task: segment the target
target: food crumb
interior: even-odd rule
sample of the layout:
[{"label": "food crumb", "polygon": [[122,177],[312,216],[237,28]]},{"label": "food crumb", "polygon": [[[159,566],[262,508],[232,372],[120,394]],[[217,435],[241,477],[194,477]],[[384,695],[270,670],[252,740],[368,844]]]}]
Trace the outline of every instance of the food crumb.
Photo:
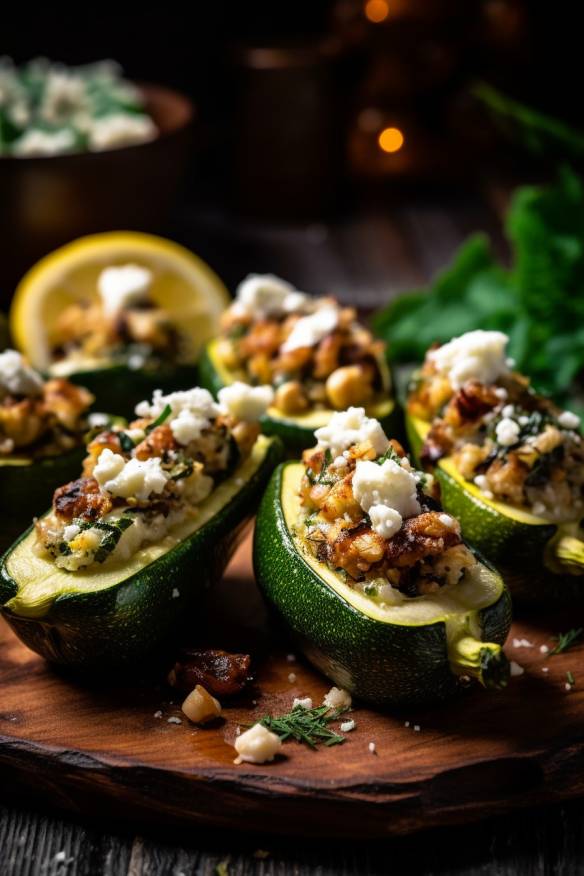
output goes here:
[{"label": "food crumb", "polygon": [[292,684],[296,681],[296,677],[295,673],[289,673],[288,678],[288,682]]},{"label": "food crumb", "polygon": [[410,721],[405,721],[404,724],[404,725],[407,729],[410,725]]},{"label": "food crumb", "polygon": [[53,859],[55,863],[61,863],[65,862],[66,858],[66,852],[64,851],[59,851],[54,855],[54,859]]},{"label": "food crumb", "polygon": [[565,690],[567,691],[571,691],[572,687],[572,685],[568,682],[566,682],[565,685]]},{"label": "food crumb", "polygon": [[355,728],[356,724],[354,720],[350,718],[350,720],[344,722],[340,724],[340,730],[343,732],[349,732],[353,730]]},{"label": "food crumb", "polygon": [[179,589],[175,587],[172,592],[172,598],[175,599],[179,597],[180,597],[180,593]]},{"label": "food crumb", "polygon": [[313,701],[309,696],[304,698],[294,698],[292,706],[293,709],[297,707],[301,707],[301,708],[309,710],[313,708]]},{"label": "food crumb", "polygon": [[171,724],[175,724],[179,725],[182,724],[182,720],[180,718],[176,717],[170,717],[167,719],[167,723]]},{"label": "food crumb", "polygon": [[296,655],[292,653],[288,653],[286,658],[287,662],[291,663],[296,662]]},{"label": "food crumb", "polygon": [[510,661],[510,675],[513,677],[521,676],[525,671],[523,667],[522,667],[514,661]]},{"label": "food crumb", "polygon": [[549,648],[547,645],[543,644],[544,645],[541,645],[539,649],[542,654],[546,654],[549,653]]},{"label": "food crumb", "polygon": [[549,671],[549,667],[542,667],[542,672],[544,673],[548,673]]},{"label": "food crumb", "polygon": [[414,729],[415,732],[420,732],[421,728],[420,725],[414,725],[413,729]]},{"label": "food crumb", "polygon": [[527,647],[525,648],[530,648],[534,646],[534,643],[530,642],[527,638],[513,638],[512,643],[513,647],[518,648]]},{"label": "food crumb", "polygon": [[157,719],[158,719],[162,718],[163,714],[162,710],[158,710],[154,713],[153,717]]},{"label": "food crumb", "polygon": [[370,753],[375,754],[376,752],[376,746],[375,742],[370,742],[368,745],[368,749]]}]

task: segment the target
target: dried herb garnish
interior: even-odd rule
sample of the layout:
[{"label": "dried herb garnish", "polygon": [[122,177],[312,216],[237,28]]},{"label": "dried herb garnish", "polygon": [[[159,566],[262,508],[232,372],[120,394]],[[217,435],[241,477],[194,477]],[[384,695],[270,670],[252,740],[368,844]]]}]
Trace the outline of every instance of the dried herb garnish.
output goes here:
[{"label": "dried herb garnish", "polygon": [[156,428],[164,423],[172,413],[172,409],[170,404],[166,404],[165,408],[163,410],[159,416],[150,424],[145,428],[145,433],[149,434]]},{"label": "dried herb garnish", "polygon": [[559,654],[567,650],[579,641],[584,632],[584,628],[575,628],[564,633],[560,633],[556,638],[555,636],[556,643],[555,647],[549,652],[549,656]]},{"label": "dried herb garnish", "polygon": [[566,674],[567,681],[571,686],[575,685],[575,679],[571,671],[568,671]]},{"label": "dried herb garnish", "polygon": [[126,432],[121,431],[117,433],[118,438],[121,448],[124,453],[131,453],[135,447],[135,443],[132,439]]},{"label": "dried herb garnish", "polygon": [[345,737],[334,732],[328,725],[333,721],[337,720],[346,709],[338,709],[331,713],[327,705],[311,709],[306,709],[301,706],[296,706],[287,714],[275,717],[267,715],[258,722],[280,737],[284,741],[293,738],[313,749],[317,749],[319,744],[330,746],[345,742]]},{"label": "dried herb garnish", "polygon": [[390,445],[383,455],[377,458],[375,461],[378,465],[382,465],[386,460],[392,460],[401,465],[401,459],[399,455],[391,445]]}]

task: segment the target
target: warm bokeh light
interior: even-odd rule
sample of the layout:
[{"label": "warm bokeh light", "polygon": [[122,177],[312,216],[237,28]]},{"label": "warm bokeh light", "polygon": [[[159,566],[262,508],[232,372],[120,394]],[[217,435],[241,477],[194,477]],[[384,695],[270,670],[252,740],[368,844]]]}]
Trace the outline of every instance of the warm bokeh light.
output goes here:
[{"label": "warm bokeh light", "polygon": [[388,127],[381,131],[378,136],[378,143],[380,148],[385,152],[390,153],[394,153],[400,150],[404,144],[404,135],[400,129],[393,127]]},{"label": "warm bokeh light", "polygon": [[364,12],[367,19],[373,23],[379,23],[385,20],[389,13],[389,3],[385,0],[367,0],[364,6]]}]

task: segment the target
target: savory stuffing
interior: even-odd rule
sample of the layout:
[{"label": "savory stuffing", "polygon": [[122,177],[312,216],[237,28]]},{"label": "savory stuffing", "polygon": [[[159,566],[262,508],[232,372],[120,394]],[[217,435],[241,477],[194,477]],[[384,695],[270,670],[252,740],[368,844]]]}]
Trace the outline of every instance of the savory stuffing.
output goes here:
[{"label": "savory stuffing", "polygon": [[30,368],[19,353],[12,349],[0,353],[0,459],[21,454],[34,458],[54,456],[79,446],[88,427],[88,410],[94,399],[88,391],[61,378],[44,381],[40,374]]},{"label": "savory stuffing", "polygon": [[[136,408],[137,419],[126,429],[115,427],[99,433],[88,446],[81,477],[57,489],[54,494],[52,511],[36,523],[39,554],[51,557],[59,568],[74,571],[98,563],[127,560],[143,546],[163,539],[172,527],[196,515],[199,506],[211,493],[218,482],[228,476],[240,462],[248,456],[259,433],[257,421],[236,419],[230,409],[229,401],[216,403],[206,389],[194,388],[164,396],[160,390],[155,391],[152,401],[141,402]],[[256,393],[261,388],[240,387],[240,393]]]},{"label": "savory stuffing", "polygon": [[298,525],[298,532],[307,549],[321,562],[344,574],[348,584],[374,599],[389,604],[401,601],[405,597],[416,597],[436,592],[442,588],[455,586],[477,561],[462,541],[458,522],[440,509],[435,497],[435,485],[431,476],[413,469],[398,441],[387,439],[379,423],[366,417],[363,409],[351,408],[346,412],[336,413],[327,427],[316,431],[317,446],[303,453],[305,472],[301,482],[301,518]]},{"label": "savory stuffing", "polygon": [[156,304],[151,295],[151,289],[154,278],[150,270],[135,264],[105,267],[97,279],[97,299],[79,301],[71,304],[62,311],[57,320],[50,339],[53,373],[67,373],[74,368],[102,362],[125,364],[134,369],[186,361],[189,353],[187,341],[162,307]]},{"label": "savory stuffing", "polygon": [[251,678],[251,658],[249,654],[232,653],[217,649],[189,649],[182,652],[169,675],[169,682],[171,686],[185,693],[191,691],[198,685],[203,686],[211,695],[222,698],[240,694]]},{"label": "savory stuffing", "polygon": [[250,384],[269,384],[275,388],[274,406],[284,414],[294,415],[317,409],[344,409],[352,405],[367,405],[388,388],[384,358],[384,342],[374,339],[370,332],[356,321],[356,311],[352,308],[342,307],[332,298],[313,298],[296,290],[290,284],[271,275],[250,275],[238,288],[235,301],[222,317],[222,336],[217,345],[217,355],[222,365]]},{"label": "savory stuffing", "polygon": [[526,377],[511,370],[512,364],[505,356],[506,336],[498,332],[471,332],[428,352],[422,368],[413,384],[408,403],[409,414],[432,423],[420,455],[429,467],[443,457],[449,457],[463,477],[477,486],[487,498],[504,501],[556,521],[581,518],[584,508],[584,456],[579,417],[568,411],[563,411],[531,388]]}]

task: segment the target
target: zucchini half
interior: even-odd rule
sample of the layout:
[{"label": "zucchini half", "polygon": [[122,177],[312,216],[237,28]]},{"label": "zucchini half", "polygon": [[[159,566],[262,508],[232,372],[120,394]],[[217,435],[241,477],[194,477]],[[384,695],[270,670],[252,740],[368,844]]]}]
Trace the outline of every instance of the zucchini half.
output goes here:
[{"label": "zucchini half", "polygon": [[193,364],[133,369],[124,364],[105,365],[79,370],[70,370],[62,366],[53,366],[49,368],[49,377],[65,377],[73,383],[87,388],[95,397],[94,410],[113,410],[129,420],[135,419],[135,406],[144,399],[150,399],[155,389],[161,389],[164,394],[179,390],[185,390],[197,385],[197,367]]},{"label": "zucchini half", "polygon": [[20,454],[0,459],[0,552],[3,553],[31,522],[34,515],[38,513],[39,508],[43,508],[50,504],[56,487],[78,477],[82,462],[86,454],[85,444],[59,456],[34,459]]},{"label": "zucchini half", "polygon": [[[500,569],[515,599],[525,604],[546,606],[568,604],[584,600],[584,545],[581,521],[558,524],[506,503],[488,499],[475,484],[465,480],[449,458],[443,458],[433,469],[441,488],[441,498],[444,508],[460,521],[465,538]],[[419,462],[420,451],[431,424],[406,413],[406,430],[413,457]]]},{"label": "zucchini half", "polygon": [[363,699],[378,705],[403,706],[421,705],[445,699],[459,689],[461,676],[474,676],[486,687],[503,687],[507,682],[508,664],[501,647],[507,637],[511,623],[511,606],[509,594],[500,575],[486,563],[480,562],[472,579],[461,583],[446,593],[409,599],[393,606],[382,606],[347,585],[344,578],[308,553],[294,533],[300,507],[299,488],[304,466],[291,462],[278,467],[263,498],[257,517],[254,545],[254,566],[259,586],[309,660],[333,681]]},{"label": "zucchini half", "polygon": [[194,621],[197,617],[197,599],[223,572],[257,503],[282,450],[279,440],[259,436],[251,454],[228,478],[221,482],[201,505],[197,516],[174,527],[161,542],[144,547],[128,562],[70,572],[56,568],[52,562],[34,553],[35,532],[30,527],[0,560],[0,604],[5,618],[26,645],[52,662],[87,669],[133,663],[164,643],[179,626],[181,620]]},{"label": "zucchini half", "polygon": [[[299,451],[314,445],[314,431],[327,424],[335,411],[331,410],[316,410],[294,416],[284,414],[275,407],[270,407],[261,420],[263,434],[279,436],[289,450]],[[204,386],[216,397],[220,389],[238,380],[246,381],[245,375],[235,373],[226,368],[220,361],[217,355],[217,339],[206,345],[199,362],[199,385]],[[391,391],[391,376],[385,360],[381,363],[387,394],[365,408],[369,417],[379,420],[386,434],[398,434],[401,426],[401,416],[394,399],[388,395]]]}]

